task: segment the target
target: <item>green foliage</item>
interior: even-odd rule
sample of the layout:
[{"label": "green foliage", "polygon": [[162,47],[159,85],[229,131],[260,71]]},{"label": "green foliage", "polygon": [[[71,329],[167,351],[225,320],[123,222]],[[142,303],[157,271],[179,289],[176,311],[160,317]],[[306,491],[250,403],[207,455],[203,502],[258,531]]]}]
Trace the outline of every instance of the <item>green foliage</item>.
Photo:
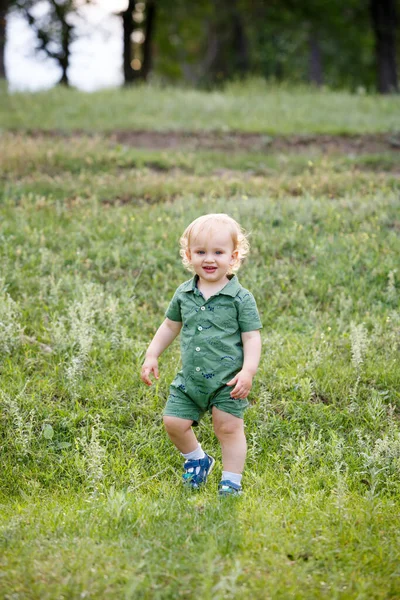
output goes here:
[{"label": "green foliage", "polygon": [[[341,0],[296,2],[289,0],[274,0],[267,2],[260,0],[200,0],[196,2],[157,0],[155,7],[155,27],[151,38],[152,58],[152,80],[170,84],[181,82],[192,86],[207,88],[219,86],[229,81],[254,76],[269,81],[287,82],[294,84],[315,82],[310,64],[316,55],[322,83],[334,89],[366,90],[374,91],[376,87],[376,42],[371,21],[370,1],[348,0],[344,6]],[[83,18],[82,7],[91,0],[77,2],[71,0],[43,2],[39,11],[35,10],[35,0],[14,0],[11,4],[30,24],[37,38],[38,49],[57,62],[64,72],[60,82],[67,83],[71,44],[76,37],[77,24]],[[143,44],[136,44],[135,56],[142,56]],[[134,25],[145,34],[146,26],[140,21]],[[146,2],[142,2],[139,14],[146,14]],[[399,10],[399,0],[393,0]],[[383,27],[383,35],[389,35]]]},{"label": "green foliage", "polygon": [[246,17],[250,34],[249,40],[254,52],[255,70],[266,77],[295,82],[303,82],[310,81],[310,40],[314,39],[320,50],[323,83],[329,87],[355,89],[361,85],[369,89],[374,89],[375,78],[374,57],[374,41],[367,2],[351,1],[347,3],[345,9],[339,0],[335,0],[327,4],[320,0],[312,0],[305,3],[281,2],[260,3],[258,11],[258,19],[252,19],[251,10]]},{"label": "green foliage", "polygon": [[[400,330],[398,262],[399,249],[399,184],[395,153],[385,157],[305,154],[145,151],[109,143],[99,136],[50,139],[8,134],[1,137],[0,304],[0,449],[2,460],[0,527],[0,596],[48,599],[59,597],[172,598],[379,598],[398,597],[400,457],[398,349]],[[246,417],[248,460],[244,477],[245,497],[221,502],[216,495],[221,455],[208,416],[198,429],[202,445],[216,456],[218,464],[207,488],[194,497],[180,487],[181,458],[164,433],[161,416],[170,381],[179,366],[179,345],[175,344],[161,357],[161,379],[150,389],[140,382],[139,373],[144,351],[177,284],[187,278],[178,255],[178,238],[190,219],[209,211],[229,211],[250,233],[251,255],[239,274],[241,282],[255,293],[263,321],[263,356]]]},{"label": "green foliage", "polygon": [[318,45],[324,85],[335,88],[346,88],[354,90],[360,87],[369,90],[375,90],[375,42],[371,21],[369,3],[365,1],[351,0],[345,6],[338,0],[327,3],[321,0],[309,0],[304,3],[274,0],[269,2],[240,0],[202,0],[192,5],[180,0],[172,4],[161,0],[158,4],[157,21],[155,36],[154,76],[164,81],[185,81],[191,85],[209,86],[250,75],[272,80],[299,83],[310,82],[310,45],[312,40]]}]

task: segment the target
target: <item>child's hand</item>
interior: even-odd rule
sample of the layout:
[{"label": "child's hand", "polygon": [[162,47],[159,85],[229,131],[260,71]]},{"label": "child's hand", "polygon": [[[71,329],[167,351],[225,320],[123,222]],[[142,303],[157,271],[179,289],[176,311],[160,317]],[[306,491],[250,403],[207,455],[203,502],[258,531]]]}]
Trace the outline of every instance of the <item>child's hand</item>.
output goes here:
[{"label": "child's hand", "polygon": [[229,395],[233,398],[246,398],[251,390],[253,377],[248,371],[242,370],[233,378],[225,385],[231,386],[235,385],[235,386]]},{"label": "child's hand", "polygon": [[141,370],[141,378],[143,382],[150,386],[153,383],[149,377],[152,372],[156,380],[160,379],[159,378],[158,366],[158,362],[157,358],[153,357],[146,357]]}]

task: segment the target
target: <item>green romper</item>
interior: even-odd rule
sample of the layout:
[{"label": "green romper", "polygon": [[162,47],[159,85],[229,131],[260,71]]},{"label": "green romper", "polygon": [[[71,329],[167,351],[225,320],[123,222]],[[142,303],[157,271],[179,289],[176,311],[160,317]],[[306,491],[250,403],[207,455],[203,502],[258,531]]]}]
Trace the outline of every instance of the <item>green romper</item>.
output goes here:
[{"label": "green romper", "polygon": [[242,369],[244,359],[241,333],[257,330],[262,327],[255,300],[252,294],[240,285],[236,275],[230,276],[230,281],[218,293],[206,300],[197,287],[198,276],[196,275],[178,287],[165,314],[170,320],[183,323],[180,335],[182,363],[182,370],[177,374],[170,387],[170,394],[164,410],[164,415],[193,420],[196,426],[206,410],[211,412],[213,406],[242,419],[248,404],[247,399],[235,399],[229,396],[234,386],[225,385]]}]

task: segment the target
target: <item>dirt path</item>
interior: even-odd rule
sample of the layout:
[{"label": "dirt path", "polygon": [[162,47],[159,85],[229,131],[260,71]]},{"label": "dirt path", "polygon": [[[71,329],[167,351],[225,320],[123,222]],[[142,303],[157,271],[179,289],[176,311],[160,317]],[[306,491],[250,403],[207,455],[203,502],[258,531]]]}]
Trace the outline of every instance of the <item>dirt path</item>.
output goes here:
[{"label": "dirt path", "polygon": [[36,137],[70,137],[96,135],[113,143],[121,143],[131,147],[155,149],[192,150],[209,150],[234,152],[238,151],[247,152],[251,151],[264,153],[318,151],[326,153],[343,153],[362,154],[400,151],[400,133],[393,133],[354,135],[296,135],[271,137],[265,134],[232,132],[228,133],[220,132],[183,132],[127,131],[123,130],[92,134],[85,131],[78,131],[64,132],[54,130],[50,131],[31,131],[27,134]]}]

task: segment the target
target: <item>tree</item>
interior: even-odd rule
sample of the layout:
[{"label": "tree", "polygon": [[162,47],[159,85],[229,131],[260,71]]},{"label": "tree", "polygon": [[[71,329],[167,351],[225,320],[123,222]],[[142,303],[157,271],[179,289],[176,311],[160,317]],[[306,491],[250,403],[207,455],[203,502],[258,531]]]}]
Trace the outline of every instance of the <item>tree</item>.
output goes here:
[{"label": "tree", "polygon": [[24,16],[36,35],[38,44],[36,49],[55,61],[59,66],[61,70],[61,75],[59,83],[68,86],[69,84],[68,71],[70,62],[71,50],[71,44],[77,38],[76,31],[78,9],[89,0],[50,0],[43,2],[38,2],[34,0],[15,0],[15,8]]},{"label": "tree", "polygon": [[281,81],[302,82],[307,81],[316,85],[324,84],[334,87],[349,87],[355,89],[361,86],[372,87],[374,82],[373,51],[373,37],[368,10],[368,0],[349,0],[344,4],[339,0],[332,0],[328,3],[324,0],[308,0],[304,3],[293,0],[253,0],[252,10],[246,13],[246,27],[248,32],[251,72],[263,75],[266,79],[273,78]]},{"label": "tree", "polygon": [[132,37],[135,27],[135,23],[133,20],[133,15],[135,8],[136,0],[129,0],[127,8],[118,15],[122,17],[123,31],[123,66],[124,80],[125,84],[131,84],[135,79],[135,72],[132,65],[133,56],[132,55]]},{"label": "tree", "polygon": [[157,73],[169,80],[179,81],[183,78],[192,85],[210,85],[245,75],[250,70],[249,40],[246,29],[245,15],[252,12],[252,3],[247,0],[198,0],[191,2],[184,0],[157,0],[157,27],[154,40],[154,60]]},{"label": "tree", "polygon": [[206,66],[208,75],[207,79],[211,82],[223,81],[231,78],[245,75],[249,69],[249,62],[248,43],[243,16],[243,12],[240,5],[237,0],[213,0],[213,5],[214,11],[212,15],[212,19],[209,23],[208,46],[206,53]]},{"label": "tree", "polygon": [[377,85],[379,92],[384,94],[398,91],[397,65],[396,62],[396,35],[397,18],[395,0],[370,0],[370,11],[373,29],[375,37],[375,48],[377,75]]},{"label": "tree", "polygon": [[[139,71],[131,74],[133,79],[145,78],[141,71],[145,63],[144,56],[153,57],[157,74],[169,80],[178,81],[184,78],[193,85],[212,85],[249,74],[293,82],[309,82],[319,86],[323,83],[329,86],[357,89],[361,86],[370,89],[374,87],[375,74],[374,57],[374,32],[377,40],[376,53],[380,79],[391,83],[379,83],[379,90],[397,88],[395,36],[396,18],[394,5],[400,6],[399,0],[348,0],[345,4],[340,0],[308,0],[304,3],[293,0],[200,0],[191,3],[185,0],[157,0],[157,29],[150,28],[151,36],[145,31],[145,17],[151,2],[132,2],[129,18],[133,24],[128,40],[143,33],[143,39],[129,44],[129,70],[132,62]],[[151,41],[151,51],[145,53],[145,42]],[[375,5],[374,30],[372,26],[372,5]],[[144,17],[138,24],[136,19],[141,11]]]},{"label": "tree", "polygon": [[5,63],[5,55],[6,33],[6,21],[7,15],[9,8],[9,0],[0,0],[0,79],[6,78]]},{"label": "tree", "polygon": [[129,0],[127,8],[120,13],[123,24],[123,69],[125,86],[140,80],[146,81],[152,69],[153,63],[153,41],[155,29],[156,15],[156,4],[155,0],[147,0],[147,2],[136,2],[136,0]]}]

